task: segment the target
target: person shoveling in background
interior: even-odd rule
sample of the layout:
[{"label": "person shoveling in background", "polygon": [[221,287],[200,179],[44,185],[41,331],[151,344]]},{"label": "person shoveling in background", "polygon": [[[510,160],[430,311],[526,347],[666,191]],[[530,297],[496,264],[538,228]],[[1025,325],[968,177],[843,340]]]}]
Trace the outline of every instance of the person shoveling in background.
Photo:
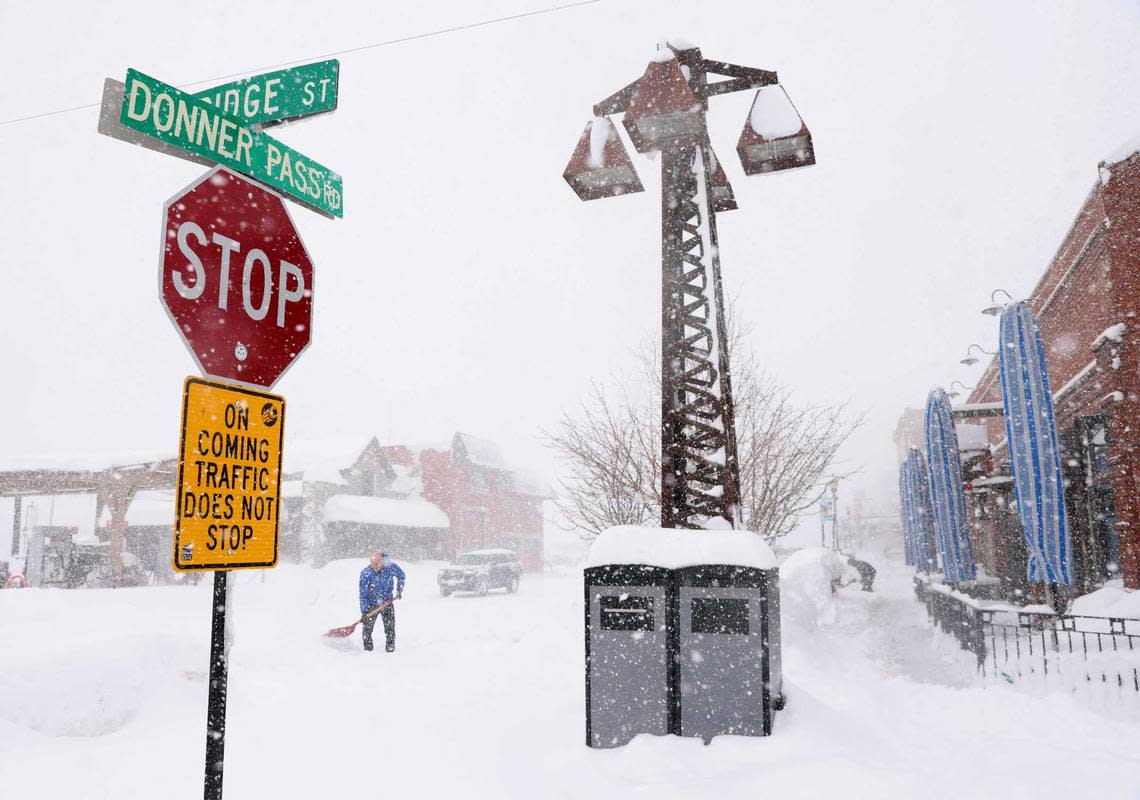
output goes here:
[{"label": "person shoveling in background", "polygon": [[[371,553],[369,565],[362,570],[359,581],[359,596],[363,627],[363,646],[366,651],[374,650],[372,636],[377,614],[372,612],[379,608],[379,615],[383,621],[386,643],[385,651],[392,652],[395,648],[395,618],[393,601],[402,597],[406,577],[404,571],[389,558],[387,554],[378,550]],[[393,597],[393,579],[396,583],[395,592]]]},{"label": "person shoveling in background", "polygon": [[851,555],[846,562],[858,571],[862,586],[862,590],[866,592],[871,592],[875,576],[877,571],[870,563],[855,558]]}]

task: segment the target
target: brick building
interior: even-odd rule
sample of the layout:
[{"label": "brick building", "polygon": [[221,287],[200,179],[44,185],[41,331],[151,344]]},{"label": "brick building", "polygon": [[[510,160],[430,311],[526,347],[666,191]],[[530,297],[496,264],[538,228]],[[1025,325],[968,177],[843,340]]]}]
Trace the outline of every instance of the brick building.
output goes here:
[{"label": "brick building", "polygon": [[507,466],[497,448],[491,443],[463,433],[456,433],[449,450],[425,450],[421,452],[422,496],[444,510],[452,521],[444,555],[452,557],[461,551],[494,547],[507,548],[517,553],[525,571],[540,571],[543,563],[543,519],[542,502],[549,493],[539,484]]},{"label": "brick building", "polygon": [[405,446],[382,446],[376,437],[337,444],[326,440],[317,443],[307,458],[303,448],[286,449],[286,474],[283,486],[282,557],[303,560],[308,554],[319,563],[335,558],[364,557],[372,547],[383,547],[403,558],[452,558],[462,551],[492,547],[509,548],[517,553],[525,571],[541,571],[543,562],[543,502],[549,493],[540,485],[506,463],[494,443],[457,432],[448,448],[415,450]]},{"label": "brick building", "polygon": [[[1076,573],[1074,594],[1082,594],[1121,574],[1127,588],[1140,588],[1140,455],[1135,448],[1140,426],[1140,284],[1140,154],[1132,151],[1101,165],[1099,176],[1055,255],[1027,301],[1038,320],[1046,352],[1066,482],[1066,504]],[[954,413],[965,422],[985,425],[993,453],[992,462],[969,482],[976,553],[985,570],[1016,586],[1025,582],[1026,548],[1014,508],[1004,425],[1000,410],[1001,391],[997,357],[993,357],[965,405]]]}]

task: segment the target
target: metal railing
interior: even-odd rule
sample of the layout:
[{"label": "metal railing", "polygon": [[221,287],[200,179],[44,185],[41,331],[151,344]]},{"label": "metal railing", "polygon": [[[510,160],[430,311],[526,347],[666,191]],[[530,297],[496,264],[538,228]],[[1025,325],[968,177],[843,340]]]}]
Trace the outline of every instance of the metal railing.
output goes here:
[{"label": "metal railing", "polygon": [[1049,685],[1059,685],[1073,691],[1099,686],[1140,695],[1140,619],[1050,614],[1024,610],[1001,603],[974,600],[947,587],[916,577],[914,584],[917,599],[925,605],[930,618],[935,625],[956,638],[960,646],[975,656],[978,670],[985,677],[1012,683],[1037,680]]}]

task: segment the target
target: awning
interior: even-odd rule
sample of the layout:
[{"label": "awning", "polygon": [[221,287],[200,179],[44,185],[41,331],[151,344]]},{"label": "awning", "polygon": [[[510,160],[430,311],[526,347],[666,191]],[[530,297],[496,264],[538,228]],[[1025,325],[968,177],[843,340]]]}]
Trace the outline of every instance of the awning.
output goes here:
[{"label": "awning", "polygon": [[976,576],[962,482],[959,448],[949,399],[944,390],[937,388],[930,393],[926,407],[925,430],[929,471],[931,507],[934,525],[938,538],[944,578],[949,582],[973,581]]},{"label": "awning", "polygon": [[905,526],[909,528],[913,564],[917,570],[930,571],[937,567],[937,559],[926,462],[921,452],[916,448],[910,448],[906,461],[900,466],[900,494]]},{"label": "awning", "polygon": [[1043,346],[1036,319],[1023,301],[1006,307],[1001,314],[999,341],[1001,382],[1008,444],[1018,515],[1029,546],[1028,581],[1071,584],[1072,562],[1067,525],[1060,455],[1053,404]]}]

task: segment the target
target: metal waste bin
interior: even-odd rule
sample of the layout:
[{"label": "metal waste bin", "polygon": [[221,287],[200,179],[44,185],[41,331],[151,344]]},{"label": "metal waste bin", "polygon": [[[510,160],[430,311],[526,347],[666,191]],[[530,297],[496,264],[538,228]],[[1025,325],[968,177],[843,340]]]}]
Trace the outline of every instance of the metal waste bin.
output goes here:
[{"label": "metal waste bin", "polygon": [[671,732],[672,696],[669,672],[669,599],[673,578],[672,570],[644,565],[606,565],[586,569],[584,574],[586,623],[586,737],[588,747],[608,748],[624,745],[639,733],[664,734]]},{"label": "metal waste bin", "polygon": [[705,565],[677,569],[675,575],[679,615],[677,674],[678,702],[677,734],[709,741],[714,735],[729,734],[756,736],[771,734],[772,711],[781,691],[779,648],[778,608],[771,607],[773,597],[778,598],[777,571],[727,565]]}]

